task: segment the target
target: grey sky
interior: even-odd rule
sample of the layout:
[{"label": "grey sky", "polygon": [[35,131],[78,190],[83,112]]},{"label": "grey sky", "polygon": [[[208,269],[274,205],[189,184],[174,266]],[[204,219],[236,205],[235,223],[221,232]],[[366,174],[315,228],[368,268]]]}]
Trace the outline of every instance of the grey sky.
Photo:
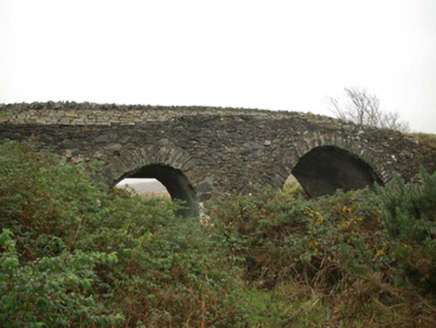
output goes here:
[{"label": "grey sky", "polygon": [[325,101],[326,96],[339,96],[345,86],[365,87],[380,98],[382,109],[399,111],[405,121],[409,121],[413,130],[436,133],[436,0],[352,0],[286,1],[264,0],[177,1],[43,0],[0,0],[0,102],[63,100],[170,105],[201,105],[258,108],[278,110],[308,111],[329,115]]}]

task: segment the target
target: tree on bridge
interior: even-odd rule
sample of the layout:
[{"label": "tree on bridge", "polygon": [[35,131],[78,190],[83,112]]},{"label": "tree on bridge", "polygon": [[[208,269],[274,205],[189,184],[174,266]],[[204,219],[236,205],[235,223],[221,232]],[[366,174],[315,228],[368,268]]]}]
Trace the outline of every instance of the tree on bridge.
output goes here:
[{"label": "tree on bridge", "polygon": [[363,88],[353,87],[344,89],[345,96],[345,100],[340,101],[338,98],[329,97],[327,100],[330,110],[336,117],[347,121],[351,121],[357,124],[381,128],[385,128],[402,131],[403,132],[409,132],[410,128],[408,123],[401,120],[399,112],[385,112],[380,109],[380,101],[378,97],[369,93]]}]

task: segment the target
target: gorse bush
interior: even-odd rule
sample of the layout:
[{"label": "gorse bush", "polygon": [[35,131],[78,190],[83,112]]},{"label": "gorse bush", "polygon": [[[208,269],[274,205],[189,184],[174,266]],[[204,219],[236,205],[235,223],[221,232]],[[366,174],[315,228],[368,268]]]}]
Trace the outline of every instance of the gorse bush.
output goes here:
[{"label": "gorse bush", "polygon": [[416,285],[436,293],[436,174],[430,175],[421,169],[420,180],[416,183],[405,185],[400,177],[396,175],[387,188],[377,188],[377,193],[380,197],[380,205],[383,210],[383,225],[392,238],[391,251],[401,270],[397,278],[400,282],[404,279],[412,279]]},{"label": "gorse bush", "polygon": [[[384,188],[378,187],[376,193],[365,189],[347,193],[337,192],[334,196],[311,200],[306,198],[303,192],[274,192],[267,190],[254,195],[233,196],[211,206],[210,211],[216,225],[226,237],[229,249],[244,270],[246,279],[259,288],[269,292],[269,296],[275,295],[278,304],[297,302],[301,299],[318,304],[316,312],[325,314],[320,317],[311,311],[313,318],[312,324],[320,325],[353,322],[370,325],[369,318],[379,324],[406,325],[407,321],[413,320],[425,326],[434,326],[436,313],[434,295],[431,294],[436,274],[435,222],[436,176],[421,172],[420,184],[405,185],[398,177]],[[299,325],[308,324],[297,313],[302,310],[294,305],[281,313],[280,325]]]},{"label": "gorse bush", "polygon": [[106,192],[90,180],[89,174],[93,169],[93,165],[63,165],[56,156],[33,151],[30,145],[4,141],[0,149],[0,219],[2,231],[0,242],[1,259],[0,276],[0,326],[33,324],[38,326],[81,325],[150,325],[160,326],[189,324],[195,326],[206,324],[237,325],[243,316],[234,305],[238,300],[238,291],[242,286],[236,268],[232,268],[227,260],[224,241],[200,226],[197,219],[179,221],[173,216],[177,206],[172,202],[156,199],[146,201],[122,191]]},{"label": "gorse bush", "polygon": [[[351,263],[351,251],[361,263],[366,263],[373,255],[364,247],[365,243],[378,247],[382,238],[377,233],[381,230],[380,213],[372,193],[366,190],[357,193],[339,194],[315,201],[306,199],[302,194],[274,193],[268,191],[254,196],[242,196],[230,199],[210,209],[216,218],[216,223],[227,237],[230,248],[234,254],[243,259],[242,265],[246,267],[247,278],[255,279],[270,287],[274,285],[290,275],[303,274],[305,278],[316,278],[316,282],[322,282],[327,287],[343,277],[350,270],[354,270],[356,275],[359,271],[357,262]],[[341,264],[349,263],[348,267],[340,267]]]},{"label": "gorse bush", "polygon": [[83,326],[210,327],[389,326],[436,326],[435,294],[436,258],[435,231],[436,174],[421,173],[417,183],[406,185],[398,176],[385,187],[346,193],[338,192],[334,196],[311,200],[298,188],[277,191],[266,189],[252,195],[230,197],[210,204],[207,209],[208,219],[176,219],[173,213],[181,205],[162,199],[143,199],[122,190],[107,191],[90,179],[96,164],[68,165],[52,154],[35,152],[29,144],[4,141],[0,146],[0,326]]},{"label": "gorse bush", "polygon": [[96,265],[104,263],[111,265],[117,262],[116,254],[92,253],[85,253],[78,250],[74,253],[64,252],[57,256],[45,257],[37,259],[22,265],[16,250],[13,235],[8,229],[4,229],[0,237],[0,248],[3,252],[0,261],[1,268],[0,273],[0,292],[1,296],[0,317],[0,322],[5,326],[12,324],[16,326],[25,326],[29,325],[44,326],[48,324],[60,326],[67,326],[73,323],[88,324],[113,324],[120,323],[123,318],[121,314],[105,310],[103,304],[95,300],[92,294],[92,285],[97,278]]}]

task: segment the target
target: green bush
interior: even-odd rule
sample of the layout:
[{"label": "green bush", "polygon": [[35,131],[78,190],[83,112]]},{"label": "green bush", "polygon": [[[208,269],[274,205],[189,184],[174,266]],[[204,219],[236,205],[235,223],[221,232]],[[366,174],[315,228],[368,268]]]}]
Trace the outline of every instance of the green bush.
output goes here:
[{"label": "green bush", "polygon": [[399,176],[395,176],[392,182],[385,188],[377,188],[377,193],[380,197],[384,227],[389,233],[391,237],[391,251],[400,269],[397,275],[397,281],[402,281],[407,278],[412,279],[415,284],[432,292],[436,293],[436,173],[430,175],[421,169],[419,182],[406,185]]},{"label": "green bush", "polygon": [[[246,268],[247,278],[261,280],[265,286],[272,286],[288,275],[298,275],[305,279],[311,279],[316,276],[325,284],[334,284],[350,270],[358,270],[359,263],[354,262],[352,267],[350,256],[353,256],[362,263],[366,263],[373,255],[364,245],[380,246],[382,237],[375,233],[380,231],[380,214],[374,195],[367,190],[347,194],[339,193],[334,196],[317,200],[308,200],[300,193],[275,193],[268,190],[254,196],[234,196],[212,207],[211,211],[215,223],[227,238],[230,249],[236,256],[243,259],[242,265]],[[374,267],[379,264],[375,260]]]},{"label": "green bush", "polygon": [[25,322],[50,326],[71,323],[75,325],[125,325],[132,326],[140,324],[160,326],[189,324],[195,326],[202,324],[237,325],[243,315],[235,304],[239,301],[238,291],[243,287],[236,267],[231,268],[223,239],[200,225],[198,219],[178,220],[174,217],[175,203],[163,200],[145,200],[122,191],[107,192],[90,180],[89,174],[95,169],[94,165],[63,165],[57,156],[33,151],[30,145],[4,141],[0,147],[0,213],[2,233],[1,238],[0,299],[0,326],[20,325]]},{"label": "green bush", "polygon": [[[436,250],[434,246],[434,222],[436,193],[435,174],[431,176],[422,172],[421,184],[406,186],[397,179],[383,188],[377,188],[377,194],[366,189],[347,193],[337,192],[334,196],[310,200],[305,197],[303,192],[275,192],[271,190],[264,190],[255,195],[233,196],[211,205],[209,210],[213,222],[227,239],[228,248],[245,272],[245,277],[254,286],[268,292],[269,297],[275,300],[276,308],[283,308],[282,304],[304,300],[318,304],[310,324],[321,325],[353,322],[362,324],[371,322],[381,324],[403,324],[412,318],[430,326],[435,324],[435,301],[428,286],[433,283]],[[294,305],[286,308],[282,314],[281,324],[308,325],[298,313],[303,307]]]},{"label": "green bush", "polygon": [[93,297],[92,286],[97,278],[96,265],[105,263],[110,266],[117,262],[116,254],[73,252],[62,252],[59,256],[44,257],[22,265],[12,234],[9,229],[3,229],[0,239],[0,248],[2,252],[0,260],[0,316],[0,324],[7,326],[11,325],[20,326],[32,325],[41,327],[47,325],[66,326],[74,323],[84,325],[109,325],[120,324],[123,320],[123,316],[119,313],[108,311],[104,308],[104,304]]},{"label": "green bush", "polygon": [[0,326],[175,326],[255,327],[318,326],[436,326],[435,275],[436,252],[435,231],[436,174],[422,172],[418,183],[406,185],[397,177],[384,188],[377,187],[375,192],[364,190],[346,193],[338,192],[334,196],[311,200],[298,188],[283,191],[263,190],[253,195],[232,196],[208,205],[209,219],[175,219],[174,212],[180,205],[161,199],[145,200],[121,190],[108,191],[90,179],[96,164],[65,165],[56,155],[34,151],[30,144],[5,141],[0,144]]}]

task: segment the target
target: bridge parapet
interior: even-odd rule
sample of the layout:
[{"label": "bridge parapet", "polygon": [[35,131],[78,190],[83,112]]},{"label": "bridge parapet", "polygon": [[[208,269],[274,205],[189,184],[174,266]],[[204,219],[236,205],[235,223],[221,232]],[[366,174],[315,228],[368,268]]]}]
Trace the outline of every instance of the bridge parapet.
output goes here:
[{"label": "bridge parapet", "polygon": [[132,126],[147,123],[145,122],[167,121],[176,119],[185,116],[249,116],[255,119],[310,118],[315,121],[332,121],[333,119],[323,116],[284,111],[274,111],[254,109],[210,107],[192,106],[187,107],[183,106],[157,106],[104,104],[65,102],[48,102],[44,103],[0,104],[0,123],[21,124],[58,125],[85,126]]}]

